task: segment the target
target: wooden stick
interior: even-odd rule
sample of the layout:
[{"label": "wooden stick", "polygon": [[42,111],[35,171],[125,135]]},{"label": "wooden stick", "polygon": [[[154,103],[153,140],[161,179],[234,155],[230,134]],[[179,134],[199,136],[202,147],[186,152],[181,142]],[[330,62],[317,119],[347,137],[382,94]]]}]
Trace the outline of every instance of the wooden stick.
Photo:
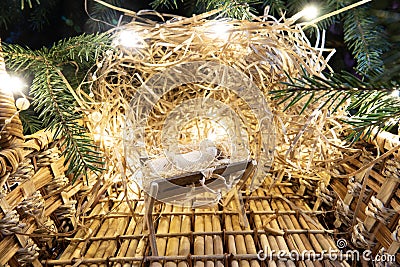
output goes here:
[{"label": "wooden stick", "polygon": [[[205,235],[204,240],[205,244],[204,255],[212,255],[214,252],[214,248],[213,237],[209,235]],[[205,215],[204,218],[204,229],[207,233],[208,232],[213,230],[212,219],[212,215]],[[214,261],[210,260],[207,260],[205,263],[205,267],[214,267]],[[212,210],[212,208],[209,209]]]},{"label": "wooden stick", "polygon": [[[116,240],[112,242],[105,242],[100,246],[99,250],[104,250],[104,254],[100,257],[108,257],[115,256],[116,251],[117,253],[117,249],[118,243],[117,245],[118,240]],[[114,231],[110,233],[110,234],[114,236],[118,236],[124,234],[127,227],[129,218],[122,218],[115,222],[116,227],[111,227],[110,231]],[[128,211],[130,209],[129,208],[126,202],[120,205],[119,209],[124,211]],[[105,267],[105,265],[101,265],[99,266]],[[102,247],[103,245],[104,243],[104,248]]]},{"label": "wooden stick", "polygon": [[[92,219],[86,222],[87,228],[86,227],[78,230],[74,237],[77,238],[87,238],[90,234],[91,229],[92,229],[96,228],[95,221],[99,222],[100,224],[100,219]],[[70,258],[72,258],[73,253],[78,250],[81,251],[78,247],[80,243],[71,242],[61,255],[59,259],[62,260]],[[107,206],[107,203],[98,203],[94,208],[90,214],[91,215],[97,215],[101,213],[103,211],[104,213],[104,206]]]},{"label": "wooden stick", "polygon": [[[332,246],[332,244],[328,239],[327,237],[321,234],[310,234],[310,240],[314,248],[314,252],[320,253],[322,250],[327,251],[331,250],[336,248],[336,246]],[[299,215],[299,220],[300,226],[304,229],[316,229],[317,227],[313,224],[304,219],[303,216]],[[310,208],[306,206],[300,201],[294,201],[297,206],[310,209]],[[280,203],[285,207],[289,207],[287,203],[283,201]],[[289,188],[284,188],[281,190],[288,190],[286,191],[291,192],[293,191]],[[329,260],[324,260],[324,264],[329,264]]]},{"label": "wooden stick", "polygon": [[[85,255],[85,257],[92,258],[93,258],[95,254],[101,243],[101,241],[95,241],[93,242],[92,242]],[[104,220],[99,229],[97,233],[94,233],[98,236],[104,236],[107,231],[109,227],[109,225],[112,219],[107,219],[105,220]]]},{"label": "wooden stick", "polygon": [[[180,242],[179,241],[179,237],[170,237],[172,238],[168,238],[168,240],[166,252],[166,256],[169,256],[178,255]],[[179,233],[181,230],[181,216],[177,215],[172,215],[171,220],[169,232],[170,233],[174,234],[175,233]],[[166,267],[176,267],[178,263],[169,261],[169,262],[164,263]],[[173,212],[177,212],[182,211],[182,207],[178,206],[174,206],[173,208]]]},{"label": "wooden stick", "polygon": [[[158,226],[157,231],[157,233],[168,233],[168,232],[170,225],[170,217],[168,216],[161,216]],[[162,238],[158,237],[157,240],[157,246],[158,252],[160,256],[164,256],[166,252],[166,250],[167,238]],[[169,212],[173,211],[172,210],[172,206],[169,204],[165,204],[164,209],[164,211]],[[162,266],[162,262],[152,262],[150,267],[157,267]]]},{"label": "wooden stick", "polygon": [[[124,223],[124,218],[116,218],[114,219],[107,219],[109,220],[107,229],[104,234],[106,236],[111,236],[115,237],[119,232]],[[94,255],[92,256],[95,258],[102,258],[104,255],[107,248],[108,247],[115,247],[115,240],[110,241],[104,241],[100,242],[100,243]],[[126,207],[125,203],[119,203],[121,204],[116,207],[117,210],[121,211],[125,211]],[[123,199],[125,194],[121,193],[118,198]],[[126,226],[127,225],[122,229],[125,230]],[[122,225],[119,224],[122,222]]]},{"label": "wooden stick", "polygon": [[[137,244],[137,247],[135,252],[134,257],[138,257],[140,258],[144,256],[145,255],[148,242],[147,241],[145,238],[141,238]],[[142,263],[140,262],[136,262],[132,265],[136,267],[142,266]]]},{"label": "wooden stick", "polygon": [[[131,240],[124,240],[121,245],[117,255],[117,257],[122,257],[126,256]],[[130,218],[130,222],[126,230],[126,234],[131,235],[132,233],[133,235],[135,230],[138,226],[139,222],[134,218]],[[141,212],[143,205],[140,205],[138,204],[135,210]],[[121,267],[121,263],[117,263],[116,266],[117,267]]]},{"label": "wooden stick", "polygon": [[[295,215],[297,211],[293,210],[276,211],[266,210],[259,210],[252,213],[260,214],[273,215],[281,215],[290,214]],[[205,210],[196,209],[194,213],[196,215],[205,215],[209,214],[211,215],[216,214],[221,215],[223,214],[228,215],[232,215],[237,214],[237,212],[231,211],[217,211],[213,212]],[[111,213],[101,217],[106,218],[128,217],[132,217],[132,213],[126,213],[118,212],[120,213],[112,212]],[[183,212],[169,212],[161,213],[166,216],[169,215],[191,215],[192,213],[187,211],[187,212],[181,211]],[[311,214],[315,215],[327,213],[323,211],[317,211],[307,210],[302,212],[305,214]],[[144,216],[143,212],[134,212],[134,215],[139,217]],[[85,219],[89,219],[95,217],[99,217],[96,215],[92,216],[82,216],[81,218]],[[262,200],[267,200],[272,199],[264,196]],[[246,215],[250,213],[249,211],[246,211]],[[159,214],[159,213],[153,215]]]},{"label": "wooden stick", "polygon": [[[265,215],[260,215],[256,214],[253,218],[256,229],[259,230],[263,229],[263,226],[269,223]],[[265,253],[271,249],[271,245],[270,245],[267,237],[266,234],[260,234],[259,238],[260,240],[261,250]],[[258,200],[251,199],[253,200],[250,200],[250,209],[253,211],[257,211],[258,209],[262,209],[261,202]],[[276,267],[276,265],[275,261],[271,260],[270,259],[267,263],[269,267],[270,266]]]},{"label": "wooden stick", "polygon": [[[254,240],[252,236],[248,234],[244,236],[244,241],[246,252],[244,253],[251,254],[257,254],[257,250],[255,246]],[[240,223],[241,220],[239,215],[232,215],[232,221],[234,230],[240,231],[243,230]],[[245,208],[241,206],[239,206],[241,202],[232,201],[231,203],[231,207],[235,210],[237,210],[239,214],[243,212],[241,211]],[[258,267],[260,266],[258,262],[259,261],[253,260],[250,261],[250,266],[253,267]],[[250,229],[248,224],[247,229],[243,226],[246,230]],[[241,254],[240,250],[238,250],[239,254]]]},{"label": "wooden stick", "polygon": [[[102,224],[101,223],[101,218],[97,218],[93,220],[83,238],[88,238],[88,237],[96,235],[97,232],[100,228]],[[71,255],[71,258],[79,258],[85,255],[85,250],[87,243],[82,242],[78,244]],[[104,203],[103,205],[102,203],[101,209],[99,213],[99,215],[104,214],[109,211],[108,203]]]},{"label": "wooden stick", "polygon": [[[276,251],[280,251],[281,247],[279,246],[278,237],[273,237],[275,236],[268,235],[267,237],[267,241],[269,245],[268,247],[263,247],[264,252],[267,253],[267,250],[272,251],[272,250]],[[273,220],[271,220],[264,215],[260,215],[263,220],[263,229],[264,227],[268,227],[272,228],[277,225],[276,224],[272,226],[271,224]],[[262,200],[261,201],[258,206],[258,210],[265,210],[267,209],[271,211],[272,210],[267,208],[269,208],[269,206],[266,199]],[[255,192],[257,196],[263,196],[264,194],[263,190],[259,189]],[[286,266],[284,262],[278,261],[276,266],[281,267]],[[271,261],[268,262],[274,262],[275,266],[276,265],[275,261]],[[280,229],[279,227],[275,229]]]},{"label": "wooden stick", "polygon": [[[292,235],[287,237],[288,243],[292,244],[291,245],[291,250],[295,250],[296,251],[300,254],[305,251],[312,251],[312,247],[309,243],[307,237],[303,234],[294,234]],[[295,229],[294,225],[297,221],[296,217],[292,215],[284,215],[286,216],[278,217],[278,221],[279,221],[281,226],[286,228],[289,229]],[[273,202],[272,203],[272,208],[277,209],[286,209],[290,207],[286,206],[286,208],[282,203],[282,201],[277,200]],[[318,262],[314,262],[314,263],[310,260],[306,260],[305,262],[301,262],[301,263],[306,265],[307,266],[323,266]],[[289,240],[293,238],[293,241]],[[305,243],[303,242],[306,241]]]},{"label": "wooden stick", "polygon": [[[205,247],[204,236],[196,236],[194,240],[194,255],[205,255]],[[197,232],[204,232],[205,230],[204,220],[204,216],[202,215],[198,216],[195,216],[195,227],[194,231]],[[202,261],[195,261],[194,267],[204,267],[204,262]]]},{"label": "wooden stick", "polygon": [[[179,255],[184,256],[186,256],[190,254],[190,240],[187,236],[183,236],[180,238],[179,249]],[[183,215],[181,227],[181,231],[184,232],[190,232],[191,230],[191,217],[187,215]],[[181,261],[178,263],[178,267],[187,267],[190,265],[185,261]],[[184,208],[184,211],[188,212],[191,210],[188,208]]]},{"label": "wooden stick", "polygon": [[[222,237],[219,235],[214,235],[213,237],[213,241],[214,253],[217,254],[223,254],[224,250],[223,246]],[[221,224],[220,217],[217,215],[212,215],[212,227],[213,231],[221,231]],[[217,261],[215,265],[217,266],[215,267],[222,267],[224,266],[222,261]],[[213,209],[216,210],[216,208]]]},{"label": "wooden stick", "polygon": [[[227,238],[228,248],[228,252],[235,255],[236,254],[237,254],[236,246],[235,237],[231,235],[228,235]],[[233,227],[232,223],[231,216],[227,215],[229,216],[225,216],[225,229],[228,231],[233,231]],[[239,267],[239,264],[237,260],[235,259],[230,262],[230,263],[232,267]]]},{"label": "wooden stick", "polygon": [[[138,240],[139,239],[134,239],[130,241],[126,254],[127,257],[135,257],[138,255],[142,256],[144,253],[145,242],[144,236],[142,239]],[[144,225],[144,221],[143,217],[139,219],[138,218],[134,232],[135,235],[143,232]],[[140,262],[135,262],[132,264],[126,263],[122,266],[126,267],[135,266],[141,266]],[[140,203],[139,205],[138,203],[136,210],[139,211],[143,211],[144,207],[144,203]]]}]

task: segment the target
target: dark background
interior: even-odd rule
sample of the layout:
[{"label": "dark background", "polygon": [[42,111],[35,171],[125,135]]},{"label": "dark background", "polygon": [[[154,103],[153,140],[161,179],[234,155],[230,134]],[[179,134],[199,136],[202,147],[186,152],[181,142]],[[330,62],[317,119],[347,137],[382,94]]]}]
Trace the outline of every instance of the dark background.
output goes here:
[{"label": "dark background", "polygon": [[[59,40],[69,37],[81,34],[85,32],[90,33],[109,29],[110,27],[104,24],[96,22],[90,19],[88,13],[93,13],[93,5],[92,0],[88,0],[88,9],[85,11],[85,0],[41,0],[39,6],[35,1],[37,0],[31,0],[33,7],[31,8],[25,3],[24,10],[21,10],[21,4],[20,0],[0,0],[0,36],[2,42],[18,44],[34,49],[40,48],[44,46],[48,47]],[[326,47],[335,48],[337,51],[330,62],[335,71],[340,70],[346,70],[351,71],[355,63],[351,55],[343,43],[343,32],[341,24],[333,24],[327,32]],[[131,10],[136,11],[144,9],[151,9],[150,0],[121,0],[121,7]],[[179,0],[177,1],[180,5],[178,9],[170,9],[162,8],[156,9],[161,12],[190,16],[192,10],[186,6],[182,5]],[[112,20],[116,24],[122,13],[108,11],[107,21]],[[1,21],[2,17],[7,15],[7,10],[10,14],[14,14],[11,22],[5,23]],[[40,9],[45,13],[42,19],[33,18],[32,14]],[[263,6],[257,6],[260,15],[263,11]],[[37,25],[39,21],[40,26]]]},{"label": "dark background", "polygon": [[[0,23],[0,36],[3,42],[20,44],[35,49],[50,45],[59,40],[65,38],[78,35],[84,32],[93,32],[93,29],[88,26],[89,16],[85,9],[85,0],[40,0],[40,5],[36,4],[35,0],[31,0],[34,8],[30,8],[25,4],[24,10],[20,10],[20,0],[18,0],[18,5],[13,7],[16,15],[12,22],[5,27]],[[42,6],[49,11],[43,20],[43,26],[40,30],[34,26],[32,14],[38,6]],[[149,0],[139,0],[131,1],[122,1],[125,8],[136,11],[143,9],[150,9]],[[15,0],[0,0],[0,2],[15,2]],[[0,8],[0,15],[5,15],[5,10]],[[87,12],[90,12],[90,0],[89,0]],[[14,8],[19,6],[19,10]],[[105,26],[101,30],[105,30]]]}]

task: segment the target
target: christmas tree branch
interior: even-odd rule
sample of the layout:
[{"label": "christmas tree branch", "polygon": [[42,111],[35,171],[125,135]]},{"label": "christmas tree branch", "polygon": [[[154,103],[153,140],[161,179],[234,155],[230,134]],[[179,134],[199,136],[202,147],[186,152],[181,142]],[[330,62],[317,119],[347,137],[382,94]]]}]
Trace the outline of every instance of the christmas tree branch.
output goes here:
[{"label": "christmas tree branch", "polygon": [[400,116],[400,97],[396,96],[398,85],[392,82],[381,83],[375,82],[369,82],[361,80],[348,73],[339,73],[333,74],[327,79],[314,76],[310,76],[304,73],[302,78],[295,79],[289,78],[289,82],[285,83],[286,89],[270,91],[278,104],[285,104],[285,110],[304,99],[304,105],[301,111],[302,113],[311,104],[318,104],[319,109],[326,108],[332,113],[336,112],[340,107],[345,107],[347,111],[347,117],[343,118],[343,121],[353,126],[354,132],[349,136],[352,141],[356,141],[364,131],[368,136],[374,128],[379,128],[378,132],[384,130],[388,130],[398,123]]},{"label": "christmas tree branch", "polygon": [[29,108],[29,109],[22,111],[19,113],[19,117],[22,123],[24,132],[25,135],[29,135],[34,133],[42,129],[43,129],[43,127],[42,123],[33,109]]},{"label": "christmas tree branch", "polygon": [[357,61],[357,65],[356,69],[359,74],[369,77],[375,77],[383,73],[383,62],[382,57],[383,53],[389,50],[389,44],[383,28],[377,24],[376,17],[369,12],[369,6],[363,6],[346,13],[344,17],[344,40],[347,45],[352,51],[353,55]]},{"label": "christmas tree branch", "polygon": [[67,174],[74,173],[74,180],[81,174],[86,174],[89,170],[97,172],[101,170],[99,166],[102,162],[102,158],[93,146],[85,128],[78,123],[81,118],[81,114],[76,111],[76,106],[74,97],[68,91],[67,86],[58,74],[59,70],[51,64],[47,63],[42,65],[42,70],[36,73],[34,81],[31,88],[31,93],[34,98],[33,104],[37,113],[39,113],[39,119],[43,120],[44,125],[53,130],[55,134],[54,138],[61,138],[64,155],[68,164]]},{"label": "christmas tree branch", "polygon": [[[228,17],[240,19],[252,19],[252,14],[256,13],[254,6],[261,3],[261,0],[232,0],[228,1],[222,0],[196,0],[194,4],[196,13],[202,13],[216,9],[220,9],[224,10],[224,15]],[[193,2],[186,1],[168,0],[152,0],[151,4],[153,8],[166,7],[172,9],[179,9],[179,2],[185,5],[193,5]]]},{"label": "christmas tree branch", "polygon": [[[89,171],[98,172],[102,170],[102,157],[97,148],[92,141],[87,130],[81,122],[82,114],[79,109],[86,106],[75,92],[74,87],[82,88],[83,80],[90,68],[94,65],[99,54],[110,48],[109,46],[110,40],[108,35],[103,34],[83,35],[60,41],[49,49],[45,48],[35,51],[15,45],[4,45],[3,49],[8,68],[17,71],[24,71],[34,75],[31,87],[30,94],[33,99],[32,104],[44,127],[53,130],[55,138],[60,138],[64,156],[68,165],[67,173],[74,175],[73,182],[81,175],[86,175]],[[71,80],[75,83],[73,87]]]}]

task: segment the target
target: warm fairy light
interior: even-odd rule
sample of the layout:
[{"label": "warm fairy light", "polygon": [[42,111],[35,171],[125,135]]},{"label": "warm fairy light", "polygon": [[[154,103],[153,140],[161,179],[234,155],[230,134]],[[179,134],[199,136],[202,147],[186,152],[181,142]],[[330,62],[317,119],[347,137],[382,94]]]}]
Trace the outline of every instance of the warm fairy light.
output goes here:
[{"label": "warm fairy light", "polygon": [[191,142],[197,143],[207,139],[214,142],[220,142],[227,139],[228,135],[227,129],[223,126],[221,122],[218,122],[211,119],[207,119],[201,118],[200,119],[196,118],[196,119],[190,121],[180,132],[182,139],[182,143]]},{"label": "warm fairy light", "polygon": [[316,6],[310,5],[304,8],[299,12],[297,13],[292,17],[291,18],[292,21],[296,21],[301,18],[304,18],[309,21],[317,17],[318,15],[318,10]]},{"label": "warm fairy light", "polygon": [[309,5],[311,6],[306,6],[301,12],[303,13],[303,17],[307,20],[311,20],[317,17],[318,15],[318,10],[316,6],[315,6]]},{"label": "warm fairy light", "polygon": [[128,48],[132,48],[141,46],[141,39],[137,32],[132,30],[123,30],[119,32],[115,41],[117,45],[121,45]]},{"label": "warm fairy light", "polygon": [[0,89],[1,89],[10,93],[17,92],[21,91],[26,85],[24,83],[21,79],[15,76],[11,76],[7,74],[1,74],[0,77]]},{"label": "warm fairy light", "polygon": [[217,39],[227,40],[229,37],[230,31],[232,27],[229,25],[223,22],[216,22],[211,25],[209,36],[213,38],[219,38]]},{"label": "warm fairy light", "polygon": [[20,111],[27,110],[29,108],[30,104],[29,100],[24,97],[21,97],[16,100],[15,104],[18,110],[22,110]]},{"label": "warm fairy light", "polygon": [[93,133],[93,139],[95,142],[99,142],[103,144],[107,147],[112,147],[113,145],[113,138],[108,135],[106,129],[102,130],[100,126],[96,126]]},{"label": "warm fairy light", "polygon": [[391,94],[392,97],[400,97],[400,91],[398,90],[394,90]]},{"label": "warm fairy light", "polygon": [[96,123],[100,122],[102,118],[102,114],[100,112],[96,111],[94,112],[89,115],[89,119],[94,123]]},{"label": "warm fairy light", "polygon": [[94,139],[95,142],[99,142],[101,139],[101,130],[100,126],[97,126],[94,130],[94,131],[93,135]]}]

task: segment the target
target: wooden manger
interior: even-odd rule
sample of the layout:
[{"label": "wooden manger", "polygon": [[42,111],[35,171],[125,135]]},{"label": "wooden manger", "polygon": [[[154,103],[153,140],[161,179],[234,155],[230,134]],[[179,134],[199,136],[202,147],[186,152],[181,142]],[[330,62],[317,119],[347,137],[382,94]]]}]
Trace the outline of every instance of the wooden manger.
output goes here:
[{"label": "wooden manger", "polygon": [[[157,201],[168,203],[181,200],[187,198],[188,194],[193,196],[205,193],[209,190],[218,190],[225,187],[224,185],[228,182],[231,174],[244,171],[242,175],[239,176],[240,182],[239,186],[236,190],[241,190],[251,176],[256,166],[255,161],[242,161],[223,166],[219,166],[212,170],[212,174],[216,174],[224,179],[222,182],[220,178],[212,178],[211,174],[209,179],[205,180],[204,173],[200,171],[177,176],[165,179],[151,181],[150,188],[145,191],[150,194],[146,195],[145,212],[146,224],[149,230],[149,236],[152,255],[158,256],[158,252],[155,239],[155,234],[153,222],[153,210],[154,202]],[[196,200],[190,204],[186,202],[186,205],[193,207],[197,207],[210,204],[210,201],[219,202],[215,195],[214,199]],[[203,186],[199,183],[203,178],[205,181]],[[231,194],[228,201],[229,202],[232,196],[236,196]]]}]

